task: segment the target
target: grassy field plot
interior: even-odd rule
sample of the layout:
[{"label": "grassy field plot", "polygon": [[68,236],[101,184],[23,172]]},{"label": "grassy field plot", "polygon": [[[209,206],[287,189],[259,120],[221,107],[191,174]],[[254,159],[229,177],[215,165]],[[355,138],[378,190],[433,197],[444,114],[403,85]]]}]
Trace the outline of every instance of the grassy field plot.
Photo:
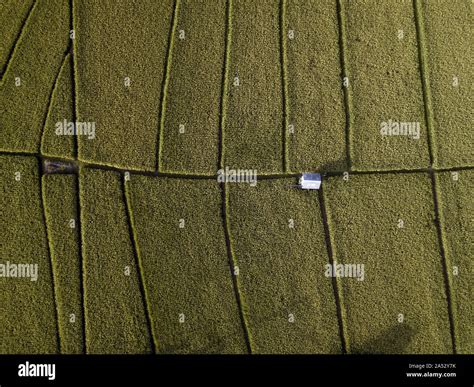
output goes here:
[{"label": "grassy field plot", "polygon": [[[0,0],[0,354],[474,354],[474,171],[473,0],[121,0]],[[320,190],[306,190],[303,182],[304,172],[321,173],[323,180]],[[247,375],[237,369],[228,376]]]},{"label": "grassy field plot", "polygon": [[280,59],[279,4],[275,1],[232,0],[229,43],[230,49],[224,111],[224,165],[233,168],[257,169],[260,173],[277,172],[283,169],[282,152],[282,127],[283,123],[282,84]]},{"label": "grassy field plot", "polygon": [[103,163],[131,169],[155,170],[156,153],[159,124],[160,98],[165,63],[168,47],[168,38],[174,1],[168,0],[155,2],[149,1],[140,2],[124,1],[119,7],[109,2],[98,2],[94,0],[75,1],[76,6],[74,11],[76,33],[75,50],[75,67],[77,74],[77,93],[78,121],[95,125],[95,137],[91,139],[86,136],[79,136],[79,158],[86,161]]},{"label": "grassy field plot", "polygon": [[38,152],[40,145],[41,135],[52,89],[63,59],[69,38],[69,13],[68,2],[63,0],[52,0],[48,1],[37,1],[23,33],[18,42],[10,63],[0,85],[0,126],[2,130],[2,135],[0,139],[0,150],[31,152]]},{"label": "grassy field plot", "polygon": [[0,270],[0,353],[18,354],[23,353],[56,353],[58,349],[56,316],[51,266],[41,203],[40,188],[40,180],[36,158],[7,156],[0,156],[1,211],[0,228],[2,230]]},{"label": "grassy field plot", "polygon": [[449,273],[452,289],[455,328],[458,353],[472,354],[474,350],[474,329],[472,323],[474,319],[474,307],[472,301],[474,297],[474,287],[472,281],[474,270],[474,207],[472,197],[472,190],[474,186],[474,171],[464,171],[439,173],[437,177],[439,197],[439,207]]},{"label": "grassy field plot", "polygon": [[443,167],[470,166],[474,165],[474,138],[472,131],[474,97],[474,89],[472,81],[474,62],[474,54],[472,46],[472,31],[473,3],[467,0],[418,1],[420,13],[425,29],[427,68],[431,96],[433,124],[434,160],[436,166]]},{"label": "grassy field plot", "polygon": [[201,180],[160,179],[133,175],[127,189],[134,220],[134,225],[147,294],[151,311],[153,326],[158,352],[163,353],[246,353],[243,328],[235,295],[229,261],[226,251],[226,244],[222,217],[220,211],[222,204],[218,183]]},{"label": "grassy field plot", "polygon": [[41,145],[41,153],[47,156],[67,158],[71,159],[75,157],[75,141],[74,136],[66,134],[67,124],[65,126],[63,122],[70,123],[73,119],[73,106],[71,57],[68,53],[64,59],[55,87],[52,94],[51,102],[43,130]]},{"label": "grassy field plot", "polygon": [[167,90],[160,165],[162,170],[167,171],[199,173],[210,173],[215,172],[218,160],[218,146],[220,126],[220,114],[223,67],[225,51],[226,27],[226,1],[213,2],[200,0],[198,1],[180,1],[177,23],[174,39],[169,79],[169,86]]},{"label": "grassy field plot", "polygon": [[289,169],[297,171],[329,169],[334,170],[342,170],[346,167],[345,134],[345,111],[342,84],[342,72],[340,62],[337,11],[335,1],[323,2],[315,0],[292,0],[287,2],[285,32],[287,59],[287,71],[289,116],[287,129],[289,161]]},{"label": "grassy field plot", "polygon": [[429,166],[428,140],[424,114],[422,85],[420,74],[416,27],[413,5],[411,1],[378,2],[374,0],[359,0],[355,1],[341,0],[347,47],[347,60],[350,94],[352,103],[350,135],[351,139],[351,155],[353,168],[360,170],[374,169],[378,170],[420,168]]},{"label": "grassy field plot", "polygon": [[82,169],[80,177],[81,228],[83,237],[84,283],[85,317],[87,353],[143,353],[151,351],[151,340],[147,326],[146,313],[139,285],[139,273],[135,261],[132,242],[130,236],[124,197],[121,188],[120,175],[113,172],[89,169]]},{"label": "grassy field plot", "polygon": [[434,208],[430,176],[423,174],[350,175],[348,182],[337,176],[327,181],[325,194],[336,263],[344,265],[364,265],[362,278],[337,277],[340,284],[349,351],[353,353],[452,353],[452,345],[442,261],[434,218]]},{"label": "grassy field plot", "polygon": [[43,175],[43,194],[50,250],[56,289],[56,298],[58,312],[59,332],[61,340],[61,353],[76,354],[84,353],[83,334],[83,317],[81,264],[80,249],[79,220],[77,212],[77,192],[76,175]]},{"label": "grassy field plot", "polygon": [[325,265],[329,263],[318,197],[315,192],[306,192],[290,188],[294,181],[286,179],[258,182],[257,186],[230,184],[228,197],[230,234],[235,258],[239,271],[239,281],[244,300],[253,349],[257,353],[341,353],[341,345],[334,292],[332,286],[332,279],[325,276]]},{"label": "grassy field plot", "polygon": [[26,0],[19,3],[17,0],[5,0],[0,3],[0,36],[2,36],[2,40],[0,42],[0,75],[2,77],[7,64],[9,56],[13,49],[16,41],[20,34],[25,21],[33,4],[33,0]]}]

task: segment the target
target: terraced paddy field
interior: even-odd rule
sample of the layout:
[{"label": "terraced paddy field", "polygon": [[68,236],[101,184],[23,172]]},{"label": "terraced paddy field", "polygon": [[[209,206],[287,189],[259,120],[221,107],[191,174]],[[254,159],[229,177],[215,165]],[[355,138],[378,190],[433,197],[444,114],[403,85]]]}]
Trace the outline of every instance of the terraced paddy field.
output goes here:
[{"label": "terraced paddy field", "polygon": [[350,352],[415,353],[449,353],[452,349],[448,309],[448,302],[443,275],[443,262],[438,243],[431,183],[429,176],[425,174],[386,174],[377,176],[371,175],[354,176],[346,181],[339,177],[328,179],[324,194],[328,205],[328,220],[333,243],[334,261],[340,264],[356,262],[364,266],[364,276],[351,280],[339,279],[340,297],[344,306],[343,322]]},{"label": "terraced paddy field", "polygon": [[454,298],[453,309],[456,324],[455,331],[458,348],[460,353],[473,353],[473,338],[474,334],[471,322],[474,312],[472,303],[466,300],[471,297],[473,285],[470,276],[473,271],[473,244],[474,226],[473,222],[474,208],[472,200],[472,189],[474,185],[472,170],[444,172],[437,175],[437,187],[440,203],[440,213],[443,241],[448,267],[448,274],[452,289],[452,297]]},{"label": "terraced paddy field", "polygon": [[233,256],[239,273],[238,277],[242,296],[244,300],[244,311],[254,353],[337,353],[341,351],[336,306],[331,279],[324,276],[324,266],[329,262],[325,242],[325,236],[318,197],[312,192],[305,192],[289,188],[293,182],[289,179],[275,181],[269,180],[259,183],[256,187],[246,186],[228,186],[227,203],[229,210],[227,217]]},{"label": "terraced paddy field", "polygon": [[55,175],[44,175],[42,179],[42,191],[50,251],[52,269],[56,291],[55,297],[58,313],[58,325],[60,340],[60,349],[62,353],[78,354],[83,352],[84,339],[83,296],[81,258],[79,220],[77,212],[78,205],[77,198],[77,181],[76,176],[57,174]]},{"label": "terraced paddy field", "polygon": [[[9,0],[0,3],[0,184],[1,188],[0,353],[131,354],[459,353],[472,355],[474,339],[473,239],[474,227],[472,100],[472,2],[468,0],[407,1],[345,0],[211,0],[123,1],[119,5],[89,0],[35,0],[20,3]],[[301,190],[297,180],[302,172],[322,172],[320,190]]]}]

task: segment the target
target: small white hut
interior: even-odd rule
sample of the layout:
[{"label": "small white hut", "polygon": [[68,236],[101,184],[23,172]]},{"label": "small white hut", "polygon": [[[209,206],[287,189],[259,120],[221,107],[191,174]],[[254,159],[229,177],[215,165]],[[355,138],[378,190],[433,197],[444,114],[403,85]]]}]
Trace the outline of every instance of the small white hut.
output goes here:
[{"label": "small white hut", "polygon": [[319,189],[321,185],[321,175],[318,173],[303,173],[299,180],[299,185],[301,189],[305,189],[310,190]]}]

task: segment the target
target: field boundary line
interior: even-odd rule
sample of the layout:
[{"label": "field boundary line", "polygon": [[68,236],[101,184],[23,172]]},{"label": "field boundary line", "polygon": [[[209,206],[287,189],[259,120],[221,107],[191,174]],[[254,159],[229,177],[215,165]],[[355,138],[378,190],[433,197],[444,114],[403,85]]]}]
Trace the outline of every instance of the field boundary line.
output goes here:
[{"label": "field boundary line", "polygon": [[[69,6],[70,16],[70,30],[74,30],[74,39],[70,38],[69,49],[71,56],[71,80],[72,108],[72,118],[73,122],[76,122],[78,117],[78,77],[77,68],[78,68],[76,59],[77,47],[76,39],[77,39],[75,26],[76,22],[75,15],[76,10],[75,5],[75,0],[70,0]],[[75,159],[79,160],[79,154],[80,142],[78,136],[74,136],[74,151]]]},{"label": "field boundary line", "polygon": [[423,13],[419,0],[413,0],[413,7],[415,22],[419,64],[421,81],[421,85],[423,97],[423,104],[424,114],[427,131],[428,141],[427,141],[430,163],[431,167],[436,164],[437,159],[433,127],[433,117],[431,93],[430,88],[428,62],[428,54],[426,46],[426,40],[424,24]]},{"label": "field boundary line", "polygon": [[26,150],[22,151],[14,150],[13,150],[4,149],[0,150],[0,155],[10,156],[29,157],[40,157],[41,155],[36,151],[32,151]]},{"label": "field boundary line", "polygon": [[[331,280],[337,315],[340,340],[341,342],[341,351],[344,355],[348,353],[348,336],[346,329],[345,314],[341,287],[337,277],[333,276]],[[325,241],[329,262],[333,267],[336,262],[333,246],[334,242],[333,243],[330,227],[330,222],[328,218],[323,187],[321,186],[318,192],[318,197],[325,236]]]},{"label": "field boundary line", "polygon": [[62,341],[61,337],[59,319],[58,300],[55,276],[55,271],[53,262],[52,251],[52,242],[50,238],[46,212],[45,198],[44,181],[44,177],[42,174],[42,167],[41,163],[37,161],[38,165],[38,175],[40,195],[40,203],[42,217],[42,221],[44,225],[47,252],[49,259],[52,290],[56,324],[56,350],[59,355],[62,351]]},{"label": "field boundary line", "polygon": [[174,45],[175,35],[178,19],[180,0],[175,0],[173,10],[168,37],[168,41],[161,87],[159,114],[159,122],[158,137],[156,143],[156,153],[155,170],[160,172],[162,150],[163,148],[163,140],[165,121],[168,87],[171,70]]},{"label": "field boundary line", "polygon": [[288,142],[289,111],[288,94],[288,71],[287,48],[286,30],[287,12],[287,0],[280,0],[279,7],[280,46],[280,62],[282,97],[282,111],[283,115],[282,120],[282,168],[285,173],[289,171]]},{"label": "field boundary line", "polygon": [[14,41],[13,45],[10,49],[7,59],[1,70],[0,81],[0,85],[3,85],[5,75],[8,71],[13,58],[15,53],[17,49],[18,44],[22,38],[25,32],[26,27],[29,23],[31,16],[34,12],[39,1],[37,0],[33,0],[31,5],[19,31]]},{"label": "field boundary line", "polygon": [[444,236],[441,224],[441,219],[439,207],[439,192],[436,179],[438,179],[433,171],[430,174],[432,190],[435,220],[434,221],[436,226],[439,251],[443,268],[443,275],[446,297],[448,317],[449,317],[450,331],[451,340],[452,344],[453,354],[457,354],[457,336],[455,320],[456,314],[454,311],[453,304],[452,279],[449,268],[444,241]]},{"label": "field boundary line", "polygon": [[[192,174],[177,172],[161,172],[144,170],[129,168],[124,168],[111,164],[99,162],[91,162],[80,159],[78,160],[72,158],[64,157],[50,156],[36,152],[31,152],[27,151],[21,152],[15,150],[1,149],[0,156],[34,157],[41,161],[48,160],[68,163],[75,162],[77,169],[81,166],[90,168],[106,170],[122,173],[128,172],[132,175],[170,178],[217,180],[217,174]],[[474,165],[460,166],[436,168],[403,169],[379,170],[366,170],[338,171],[315,171],[321,173],[323,177],[342,176],[346,171],[351,175],[360,175],[373,174],[377,175],[392,174],[429,173],[432,171],[436,173],[444,172],[470,170],[474,169]],[[292,172],[288,173],[264,173],[257,176],[259,180],[264,180],[294,178],[300,176],[303,172]]]},{"label": "field boundary line", "polygon": [[218,146],[218,169],[223,169],[224,167],[225,141],[224,143],[225,135],[225,131],[227,108],[228,79],[229,75],[229,69],[232,35],[232,0],[226,0],[226,11],[225,32],[225,36],[224,59],[223,64],[221,84],[220,117],[219,143]]},{"label": "field boundary line", "polygon": [[217,175],[207,175],[179,173],[165,172],[155,172],[139,170],[127,169],[119,168],[111,165],[105,164],[98,164],[80,161],[80,164],[86,167],[105,170],[114,171],[120,173],[129,172],[130,174],[146,176],[155,177],[168,177],[173,178],[194,179],[198,180],[203,179],[217,179]]},{"label": "field boundary line", "polygon": [[80,176],[82,172],[80,167],[76,177],[76,188],[77,192],[76,211],[78,219],[79,237],[79,241],[78,245],[79,249],[80,265],[79,264],[81,280],[80,283],[81,285],[83,321],[83,328],[84,354],[88,354],[87,347],[87,328],[88,322],[87,323],[86,301],[85,303],[87,290],[85,285],[86,281],[86,273],[85,250],[84,240],[85,240],[84,232],[82,227],[83,217],[82,207],[82,203],[81,196],[82,198],[81,180]]},{"label": "field boundary line", "polygon": [[134,167],[127,168],[124,166],[108,162],[100,161],[96,160],[90,161],[90,160],[79,157],[77,161],[87,166],[97,166],[97,168],[109,168],[118,171],[127,171],[131,172],[133,171],[151,174],[157,173],[157,172],[154,168],[153,170],[147,169],[137,169]]},{"label": "field boundary line", "polygon": [[434,220],[436,227],[439,251],[441,258],[443,269],[443,275],[446,297],[452,347],[453,353],[457,353],[457,339],[455,319],[455,314],[453,306],[452,279],[450,273],[444,242],[444,237],[441,222],[439,203],[440,197],[435,174],[433,167],[437,161],[437,154],[435,144],[435,134],[433,130],[433,117],[431,93],[430,88],[428,62],[428,54],[426,46],[426,40],[422,7],[419,0],[413,0],[413,7],[415,22],[421,82],[423,97],[423,106],[428,139],[428,149],[431,168],[429,169],[432,191],[432,196],[435,216]]},{"label": "field boundary line", "polygon": [[59,78],[65,65],[66,64],[70,54],[66,52],[66,53],[59,68],[59,70],[55,78],[52,89],[49,96],[46,112],[44,116],[41,134],[38,151],[40,153],[44,152],[42,149],[43,147],[46,124],[51,113],[53,102],[53,98],[55,95],[59,82]]},{"label": "field boundary line", "polygon": [[121,188],[126,212],[128,229],[132,245],[136,268],[137,268],[139,286],[140,290],[149,333],[150,341],[150,346],[152,353],[157,354],[158,342],[153,329],[153,320],[150,305],[150,301],[145,283],[145,279],[141,256],[141,255],[138,243],[138,234],[136,230],[135,222],[132,209],[131,198],[128,185],[125,181],[125,177],[122,173],[121,178]]},{"label": "field boundary line", "polygon": [[243,294],[240,288],[238,277],[235,273],[235,268],[238,267],[238,261],[235,255],[232,245],[232,240],[230,228],[230,221],[228,212],[229,206],[229,195],[227,185],[227,183],[220,183],[221,197],[221,215],[223,219],[223,227],[225,236],[227,255],[228,255],[229,267],[233,285],[236,300],[238,308],[245,341],[248,353],[250,354],[254,353],[252,337],[246,315],[248,310]]},{"label": "field boundary line", "polygon": [[[352,97],[349,89],[351,86],[351,81],[349,75],[349,69],[348,62],[346,57],[348,49],[347,47],[345,10],[341,0],[336,0],[336,9],[338,24],[338,32],[339,54],[341,74],[340,84],[343,90],[343,94],[345,110],[345,132],[346,160],[347,167],[350,173],[352,169],[351,151],[352,147],[351,135],[352,131]],[[343,85],[343,80],[345,76],[349,79],[349,83],[347,87]]]},{"label": "field boundary line", "polygon": [[80,194],[79,181],[79,173],[77,173],[74,182],[75,189],[76,193],[75,214],[77,222],[78,234],[78,246],[79,270],[80,282],[79,280],[80,288],[80,292],[82,312],[82,331],[83,353],[86,354],[86,330],[85,321],[86,317],[85,312],[85,305],[84,284],[83,280],[84,276],[83,271],[83,264],[84,260],[83,256],[82,239],[82,231],[81,210],[79,198]]},{"label": "field boundary line", "polygon": [[[84,354],[88,354],[87,347],[87,326],[86,301],[86,289],[85,282],[86,278],[84,233],[82,225],[83,217],[82,211],[81,192],[80,165],[76,174],[75,184],[76,186],[76,211],[79,239],[78,247],[79,257],[81,299],[83,320],[82,318],[82,330],[83,350]],[[75,4],[75,0],[69,0],[70,24],[70,30],[74,30],[74,39],[70,38],[69,47],[71,66],[71,86],[72,108],[72,120],[76,123],[78,116],[78,80],[76,55],[77,51],[76,21],[75,16],[76,11]],[[75,135],[74,146],[74,154],[75,160],[79,160],[79,139]]]}]

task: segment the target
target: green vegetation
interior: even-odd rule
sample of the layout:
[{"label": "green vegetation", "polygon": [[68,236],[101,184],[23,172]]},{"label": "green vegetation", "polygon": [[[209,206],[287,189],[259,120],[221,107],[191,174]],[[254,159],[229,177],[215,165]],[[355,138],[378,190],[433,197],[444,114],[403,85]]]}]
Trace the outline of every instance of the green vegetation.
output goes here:
[{"label": "green vegetation", "polygon": [[81,226],[83,249],[84,293],[86,332],[86,347],[88,353],[149,353],[151,340],[146,319],[146,313],[139,286],[139,274],[135,262],[132,242],[130,238],[124,195],[121,190],[121,176],[113,172],[89,169],[82,169],[80,175]]},{"label": "green vegetation", "polygon": [[200,1],[180,1],[179,11],[177,15],[177,29],[174,35],[169,85],[167,92],[160,165],[160,170],[198,173],[215,173],[218,157],[219,126],[222,74],[222,69],[224,58],[226,11],[225,1],[215,2],[202,0]]},{"label": "green vegetation", "polygon": [[163,353],[242,353],[246,351],[243,329],[239,314],[225,242],[219,187],[217,183],[203,180],[164,179],[139,176],[132,176],[127,188],[140,260],[145,280],[144,284],[149,302],[158,352]]},{"label": "green vegetation", "polygon": [[[288,132],[289,169],[297,171],[326,170],[344,170],[346,165],[345,142],[345,117],[338,38],[338,27],[336,2],[323,2],[316,0],[297,0],[288,2],[284,39],[286,40],[288,64],[289,106],[289,124],[294,133]],[[290,39],[291,32],[295,35]]]},{"label": "green vegetation", "polygon": [[[388,3],[380,3],[373,0],[360,0],[354,1],[342,0],[342,10],[345,20],[349,85],[352,103],[350,134],[351,138],[351,155],[353,168],[360,170],[376,170],[419,168],[427,167],[429,163],[428,143],[423,104],[423,95],[420,75],[416,28],[415,23],[413,5],[411,1]],[[417,135],[381,135],[382,122],[396,129],[395,123],[418,123],[420,139],[413,138]]]},{"label": "green vegetation", "polygon": [[42,177],[43,191],[43,200],[45,208],[46,220],[56,291],[56,301],[57,305],[61,353],[76,354],[83,353],[83,325],[81,259],[79,250],[80,240],[77,207],[77,194],[76,175],[46,175]]},{"label": "green vegetation", "polygon": [[38,1],[34,8],[23,33],[18,43],[13,56],[0,85],[0,125],[2,132],[0,139],[0,150],[27,152],[31,153],[39,151],[41,135],[52,89],[62,63],[69,38],[69,13],[68,2],[63,0],[50,0],[48,1]]},{"label": "green vegetation", "polygon": [[2,39],[0,42],[0,76],[4,76],[3,75],[10,53],[14,46],[15,42],[21,33],[22,27],[26,19],[33,4],[33,0],[27,0],[20,2],[13,0],[5,0],[0,3],[0,35]]},{"label": "green vegetation", "polygon": [[159,126],[160,96],[168,42],[168,36],[173,8],[173,0],[136,2],[126,1],[118,7],[108,2],[100,2],[93,0],[75,1],[74,19],[77,32],[74,50],[75,54],[75,68],[77,75],[77,96],[78,122],[95,122],[96,134],[94,139],[89,139],[85,136],[79,136],[79,158],[86,161],[113,165],[129,169],[154,170]]},{"label": "green vegetation", "polygon": [[474,226],[473,222],[474,216],[474,207],[472,197],[472,188],[474,184],[474,171],[467,171],[449,172],[437,174],[437,183],[441,223],[449,276],[452,290],[452,301],[455,326],[457,350],[458,353],[472,354],[474,350],[474,328],[472,323],[474,316],[472,274],[474,270]]},{"label": "green vegetation", "polygon": [[[53,284],[51,270],[40,190],[40,180],[36,158],[1,155],[0,160],[1,207],[0,228],[2,232],[2,258],[0,262],[0,354],[39,353],[54,353],[58,352],[56,313],[55,309]],[[30,275],[20,277],[20,265],[28,265],[28,270],[22,273]]]},{"label": "green vegetation", "polygon": [[436,166],[445,167],[470,166],[474,165],[474,137],[472,133],[474,94],[474,89],[472,81],[472,70],[474,66],[474,53],[472,47],[472,2],[468,0],[443,0],[439,1],[417,1],[425,30],[425,54],[428,60],[427,67],[431,97],[433,126],[434,160]]},{"label": "green vegetation", "polygon": [[[229,195],[228,199],[230,226],[230,232],[234,254],[239,270],[239,280],[246,307],[246,313],[252,338],[252,346],[255,353],[339,353],[341,349],[335,299],[330,278],[325,277],[325,265],[329,263],[317,194],[289,188],[295,181],[286,180],[261,181],[256,186],[229,184]],[[293,316],[295,322],[290,322]]]},{"label": "green vegetation", "polygon": [[[1,170],[0,353],[128,354],[359,353],[474,353],[474,289],[472,279],[474,264],[474,212],[472,192],[474,174],[472,17],[474,1],[466,0],[161,0],[124,0],[118,6],[107,0],[0,0],[0,166]],[[256,169],[258,185],[221,183],[215,179],[216,169]],[[326,171],[321,191],[295,190],[296,172]],[[339,265],[364,264],[364,278],[330,277],[327,265],[334,261]],[[81,134],[58,132],[79,127],[91,129]],[[26,278],[15,278],[15,270],[25,270]]]},{"label": "green vegetation", "polygon": [[230,52],[226,97],[224,108],[225,119],[223,129],[225,150],[223,164],[232,168],[258,169],[258,173],[279,172],[283,169],[282,152],[282,128],[283,124],[282,107],[282,83],[280,63],[279,7],[277,2],[261,1],[231,0],[231,14],[229,42]]},{"label": "green vegetation", "polygon": [[75,155],[75,141],[74,136],[68,135],[58,135],[56,132],[58,122],[69,122],[73,121],[72,81],[71,57],[68,53],[64,59],[61,69],[54,88],[46,120],[41,143],[41,154],[49,156],[67,158],[73,159]]},{"label": "green vegetation", "polygon": [[[364,264],[364,280],[360,281],[355,278],[338,278],[341,285],[345,324],[349,349],[353,353],[451,353],[452,349],[442,261],[434,218],[434,209],[430,177],[425,174],[350,175],[348,182],[337,176],[326,181],[326,201],[328,205],[328,215],[336,262],[342,264]],[[403,314],[403,322],[398,321]]]}]

